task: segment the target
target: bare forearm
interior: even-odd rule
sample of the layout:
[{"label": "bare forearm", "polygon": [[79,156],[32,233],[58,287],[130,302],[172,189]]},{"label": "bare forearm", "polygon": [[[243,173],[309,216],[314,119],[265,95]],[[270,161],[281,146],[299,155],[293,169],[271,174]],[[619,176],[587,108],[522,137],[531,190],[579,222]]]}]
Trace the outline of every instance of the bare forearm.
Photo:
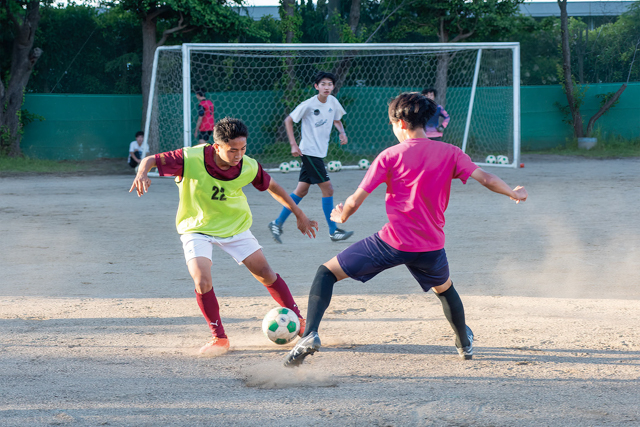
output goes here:
[{"label": "bare forearm", "polygon": [[514,197],[515,193],[503,180],[495,175],[491,174],[487,174],[485,178],[479,181],[480,183],[488,189],[496,193],[505,195],[510,197]]},{"label": "bare forearm", "polygon": [[287,136],[289,140],[290,145],[295,146],[293,145],[298,146],[297,145],[294,134],[293,125],[293,120],[290,115],[285,119],[284,123]]},{"label": "bare forearm", "polygon": [[268,191],[275,200],[291,211],[297,217],[302,213],[301,209],[297,205],[286,191],[277,183],[272,179],[272,180],[269,186]]},{"label": "bare forearm", "polygon": [[150,170],[157,166],[156,162],[155,155],[151,155],[144,158],[140,163],[138,170],[138,174],[142,174],[146,175]]}]

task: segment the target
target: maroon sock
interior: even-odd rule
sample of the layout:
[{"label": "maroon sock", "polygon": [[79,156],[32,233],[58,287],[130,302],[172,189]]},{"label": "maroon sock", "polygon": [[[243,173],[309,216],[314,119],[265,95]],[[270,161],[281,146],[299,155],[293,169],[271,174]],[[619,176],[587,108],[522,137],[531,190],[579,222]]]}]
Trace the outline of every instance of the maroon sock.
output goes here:
[{"label": "maroon sock", "polygon": [[277,277],[276,281],[269,285],[265,285],[267,289],[275,301],[283,307],[289,308],[295,312],[298,317],[302,317],[300,313],[299,309],[293,298],[287,285],[281,277],[277,273]]},{"label": "maroon sock", "polygon": [[213,337],[223,338],[227,338],[221,320],[219,312],[219,305],[213,289],[211,291],[201,294],[196,291],[196,297],[198,305],[211,330]]}]

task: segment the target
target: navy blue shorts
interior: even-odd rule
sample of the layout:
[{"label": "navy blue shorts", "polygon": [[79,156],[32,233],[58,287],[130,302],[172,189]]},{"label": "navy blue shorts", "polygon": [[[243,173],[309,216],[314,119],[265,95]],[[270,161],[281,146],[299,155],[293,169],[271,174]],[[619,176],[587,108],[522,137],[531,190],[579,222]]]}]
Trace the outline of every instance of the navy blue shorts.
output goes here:
[{"label": "navy blue shorts", "polygon": [[324,159],[317,157],[303,155],[301,158],[302,163],[299,178],[299,182],[304,182],[310,184],[318,184],[329,181],[329,176],[324,164]]},{"label": "navy blue shorts", "polygon": [[449,269],[445,249],[425,252],[406,252],[395,249],[381,239],[377,233],[350,246],[336,256],[342,269],[349,277],[362,282],[368,281],[384,270],[400,265],[406,265],[409,270],[425,292],[431,288],[445,283],[449,278]]}]

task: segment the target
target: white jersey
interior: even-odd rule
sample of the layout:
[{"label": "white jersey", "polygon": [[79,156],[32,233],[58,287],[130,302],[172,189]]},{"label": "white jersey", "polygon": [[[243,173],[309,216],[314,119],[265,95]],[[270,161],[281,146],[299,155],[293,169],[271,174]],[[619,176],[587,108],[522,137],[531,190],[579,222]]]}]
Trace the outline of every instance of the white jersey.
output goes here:
[{"label": "white jersey", "polygon": [[139,146],[137,140],[135,140],[130,143],[128,160],[127,161],[128,163],[131,159],[131,154],[129,153],[139,151],[141,152],[141,156],[140,160],[146,156],[149,152],[149,146],[143,142],[143,144]]},{"label": "white jersey", "polygon": [[301,122],[302,138],[300,144],[300,151],[305,155],[323,158],[327,155],[330,136],[334,120],[340,120],[346,112],[337,99],[333,96],[329,95],[325,103],[320,102],[317,95],[298,105],[290,115],[295,123]]}]

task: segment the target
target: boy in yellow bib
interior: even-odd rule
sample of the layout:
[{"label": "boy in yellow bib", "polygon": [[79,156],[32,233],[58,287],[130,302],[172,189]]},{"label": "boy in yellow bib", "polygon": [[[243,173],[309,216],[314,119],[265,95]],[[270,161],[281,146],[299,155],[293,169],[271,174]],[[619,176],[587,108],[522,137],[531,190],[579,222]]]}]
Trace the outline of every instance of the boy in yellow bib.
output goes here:
[{"label": "boy in yellow bib", "polygon": [[217,299],[213,290],[211,269],[213,246],[218,246],[233,257],[238,264],[244,264],[258,281],[266,286],[272,297],[282,306],[292,309],[301,320],[301,335],[305,322],[284,280],[270,268],[258,242],[251,233],[252,215],[242,188],[250,183],[260,191],[269,191],[272,197],[290,210],[296,217],[299,231],[313,238],[318,227],[317,222],[308,219],[283,188],[268,175],[257,161],[245,155],[248,132],[246,125],[239,119],[223,118],[214,128],[214,145],[201,145],[158,154],[143,159],[130,191],[136,190],[139,197],[147,192],[151,182],[147,175],[150,169],[157,167],[161,176],[176,176],[180,199],[176,219],[176,227],[180,235],[189,272],[194,281],[198,304],[212,332],[213,339],[200,349],[200,353],[210,355],[224,354],[229,348],[229,341],[222,326]]}]

